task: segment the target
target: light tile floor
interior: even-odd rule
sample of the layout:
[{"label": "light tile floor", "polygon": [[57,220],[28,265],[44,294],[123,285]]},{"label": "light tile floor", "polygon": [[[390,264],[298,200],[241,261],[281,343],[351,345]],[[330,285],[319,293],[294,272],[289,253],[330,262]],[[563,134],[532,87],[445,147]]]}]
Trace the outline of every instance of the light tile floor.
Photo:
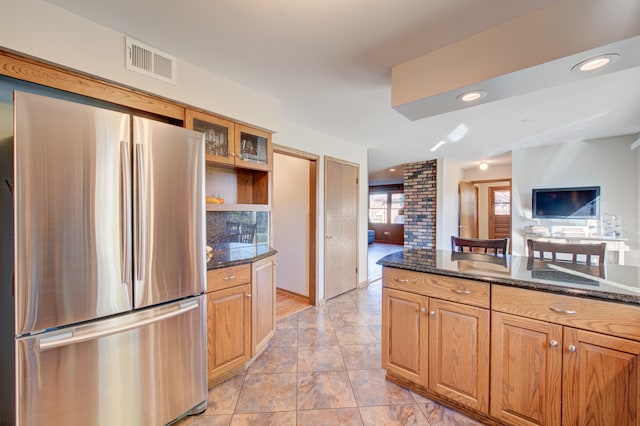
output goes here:
[{"label": "light tile floor", "polygon": [[278,320],[276,333],[268,348],[249,368],[245,374],[236,376],[209,390],[208,411],[198,416],[189,417],[176,424],[180,426],[218,425],[434,425],[480,425],[469,418],[385,380],[385,372],[381,367],[381,285],[379,281],[365,288],[349,292],[330,300],[324,306],[311,308]]}]

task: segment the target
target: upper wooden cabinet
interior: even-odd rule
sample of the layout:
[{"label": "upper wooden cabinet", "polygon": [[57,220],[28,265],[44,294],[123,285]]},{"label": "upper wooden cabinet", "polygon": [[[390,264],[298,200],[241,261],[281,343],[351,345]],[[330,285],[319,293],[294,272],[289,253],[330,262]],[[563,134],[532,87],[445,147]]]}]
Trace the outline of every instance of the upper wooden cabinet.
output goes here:
[{"label": "upper wooden cabinet", "polygon": [[238,166],[261,170],[271,170],[272,166],[272,159],[273,155],[272,151],[271,134],[267,132],[256,129],[246,126],[237,124],[235,127],[235,164]]},{"label": "upper wooden cabinet", "polygon": [[233,165],[235,154],[235,125],[233,122],[216,117],[212,115],[187,109],[185,115],[185,127],[204,133],[205,137],[205,147],[206,161],[211,162]]},{"label": "upper wooden cabinet", "polygon": [[203,132],[205,136],[205,144],[206,162],[227,165],[257,170],[271,170],[272,164],[272,153],[271,134],[267,132],[244,125],[238,124],[207,113],[187,109],[185,113],[185,127],[194,130]]}]

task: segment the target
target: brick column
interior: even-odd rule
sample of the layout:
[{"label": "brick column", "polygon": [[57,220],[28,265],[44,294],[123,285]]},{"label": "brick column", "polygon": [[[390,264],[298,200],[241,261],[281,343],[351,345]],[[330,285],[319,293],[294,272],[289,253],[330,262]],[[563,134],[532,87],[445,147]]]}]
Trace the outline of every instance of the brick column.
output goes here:
[{"label": "brick column", "polygon": [[404,248],[436,248],[436,218],[437,196],[437,160],[420,162],[406,164],[404,170],[404,209],[405,213],[404,234]]}]

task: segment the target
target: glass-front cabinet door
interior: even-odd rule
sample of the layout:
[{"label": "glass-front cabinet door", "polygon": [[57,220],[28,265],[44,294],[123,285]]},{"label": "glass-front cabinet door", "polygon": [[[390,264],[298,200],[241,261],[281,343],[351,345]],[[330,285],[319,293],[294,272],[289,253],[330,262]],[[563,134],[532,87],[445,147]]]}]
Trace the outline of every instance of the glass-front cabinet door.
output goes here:
[{"label": "glass-front cabinet door", "polygon": [[205,136],[205,147],[206,161],[234,165],[235,143],[234,123],[208,114],[187,109],[185,117],[186,121],[186,127],[193,130],[203,132]]},{"label": "glass-front cabinet door", "polygon": [[272,162],[272,155],[271,134],[267,132],[256,129],[250,127],[237,124],[235,127],[236,139],[236,159],[235,164],[242,167],[263,170],[270,170]]}]

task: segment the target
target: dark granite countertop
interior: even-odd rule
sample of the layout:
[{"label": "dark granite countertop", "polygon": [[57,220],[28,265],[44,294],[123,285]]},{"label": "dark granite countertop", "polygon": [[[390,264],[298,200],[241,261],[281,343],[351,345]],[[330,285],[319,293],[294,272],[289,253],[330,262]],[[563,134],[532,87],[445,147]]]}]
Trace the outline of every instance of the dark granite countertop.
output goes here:
[{"label": "dark granite countertop", "polygon": [[533,267],[526,256],[495,256],[473,253],[458,253],[447,250],[421,249],[409,249],[385,256],[376,263],[383,266],[472,279],[497,284],[583,297],[640,305],[640,267],[614,264],[605,264],[604,277],[594,276],[592,271],[582,270],[570,264],[559,262],[537,262]]},{"label": "dark granite countertop", "polygon": [[210,270],[249,263],[277,254],[277,252],[267,244],[251,244],[227,242],[228,243],[209,244],[213,249],[211,258],[207,263],[207,270]]}]

